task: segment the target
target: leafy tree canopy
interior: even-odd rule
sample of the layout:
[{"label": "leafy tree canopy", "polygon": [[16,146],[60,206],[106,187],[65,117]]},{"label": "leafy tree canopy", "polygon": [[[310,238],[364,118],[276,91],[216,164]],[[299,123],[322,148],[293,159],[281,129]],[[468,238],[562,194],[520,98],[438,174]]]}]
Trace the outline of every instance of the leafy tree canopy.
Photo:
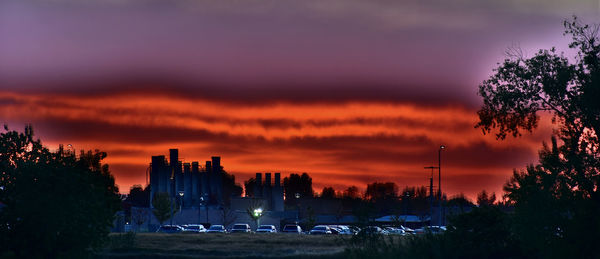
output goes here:
[{"label": "leafy tree canopy", "polygon": [[600,40],[598,36],[598,25],[590,26],[582,24],[575,18],[564,23],[566,35],[571,36],[572,42],[568,45],[578,53],[572,61],[553,50],[541,50],[533,57],[527,59],[518,54],[504,61],[490,78],[480,85],[479,93],[483,98],[483,106],[479,112],[480,122],[476,125],[486,134],[497,128],[497,138],[504,139],[507,135],[520,136],[523,130],[532,131],[537,127],[540,112],[550,113],[557,128],[550,145],[544,144],[538,165],[529,165],[524,173],[516,171],[504,188],[509,203],[515,207],[513,231],[522,243],[527,245],[528,253],[540,257],[572,257],[589,258],[597,256],[595,247],[600,237],[600,185],[600,144],[598,137],[600,130]]},{"label": "leafy tree canopy", "polygon": [[314,191],[312,185],[312,179],[306,172],[301,175],[292,173],[289,177],[285,177],[283,181],[283,185],[285,198],[286,203],[291,204],[295,203],[296,198],[295,197],[296,193],[300,194],[300,197],[305,198],[314,197]]},{"label": "leafy tree canopy", "polygon": [[336,193],[333,187],[324,187],[321,193],[321,198],[328,199],[332,199],[336,198]]},{"label": "leafy tree canopy", "polygon": [[82,152],[77,158],[74,153],[68,153],[61,147],[55,153],[43,146],[40,140],[34,140],[32,127],[28,125],[23,133],[9,130],[5,125],[5,132],[0,134],[0,203],[5,205],[0,211],[0,257],[37,258],[48,258],[65,257],[76,258],[85,256],[91,248],[100,246],[107,235],[112,224],[115,213],[120,207],[120,200],[117,187],[107,165],[100,163],[106,156],[105,152],[95,151]]},{"label": "leafy tree canopy", "polygon": [[179,206],[176,206],[174,199],[170,197],[168,193],[164,192],[160,192],[155,194],[153,200],[152,199],[153,213],[154,215],[161,225],[168,220],[179,211]]}]

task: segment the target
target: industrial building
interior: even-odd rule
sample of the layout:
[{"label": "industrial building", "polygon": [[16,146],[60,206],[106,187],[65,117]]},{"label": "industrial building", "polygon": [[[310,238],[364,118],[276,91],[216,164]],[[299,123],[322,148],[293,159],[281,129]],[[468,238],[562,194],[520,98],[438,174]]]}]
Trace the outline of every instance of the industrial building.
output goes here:
[{"label": "industrial building", "polygon": [[152,161],[149,168],[149,174],[151,190],[151,199],[154,197],[155,193],[162,192],[168,193],[170,197],[177,199],[183,208],[188,208],[211,205],[223,205],[223,168],[220,162],[220,157],[216,156],[212,157],[211,161],[206,161],[205,166],[200,166],[198,162],[187,163],[183,163],[179,159],[179,154],[178,149],[169,149],[170,156],[168,161],[164,155],[156,156],[152,156]]}]

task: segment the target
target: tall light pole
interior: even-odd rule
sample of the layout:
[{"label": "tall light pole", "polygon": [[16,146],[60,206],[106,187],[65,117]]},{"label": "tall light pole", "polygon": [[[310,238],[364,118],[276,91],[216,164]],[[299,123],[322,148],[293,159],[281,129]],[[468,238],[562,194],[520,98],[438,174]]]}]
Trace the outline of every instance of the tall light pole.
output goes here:
[{"label": "tall light pole", "polygon": [[[441,178],[441,151],[445,149],[445,145],[440,145],[438,152],[438,173],[439,171],[438,180],[438,197],[440,208],[440,212],[441,212],[442,200]],[[441,226],[442,224],[442,220],[443,216],[442,213],[440,213],[439,225]]]},{"label": "tall light pole", "polygon": [[296,219],[296,225],[300,224],[299,223],[299,212],[300,208],[299,203],[300,193],[295,193],[296,203],[297,208]]},{"label": "tall light pole", "polygon": [[184,195],[184,191],[180,191],[178,192],[179,196],[179,200],[180,210],[180,214],[182,211],[183,199]]},{"label": "tall light pole", "polygon": [[256,228],[259,228],[260,226],[260,217],[262,217],[263,210],[261,209],[263,208],[256,208],[258,209],[254,209],[253,214],[256,221]]}]

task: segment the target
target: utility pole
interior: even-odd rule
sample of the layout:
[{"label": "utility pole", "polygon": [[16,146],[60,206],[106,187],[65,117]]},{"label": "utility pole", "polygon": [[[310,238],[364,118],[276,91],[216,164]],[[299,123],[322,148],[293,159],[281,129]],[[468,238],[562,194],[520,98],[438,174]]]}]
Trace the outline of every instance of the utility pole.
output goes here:
[{"label": "utility pole", "polygon": [[[440,145],[438,152],[438,170],[439,174],[438,179],[439,183],[438,184],[438,200],[439,204],[440,212],[442,212],[442,199],[441,180],[441,151],[445,149],[445,145]],[[442,226],[442,221],[443,217],[445,213],[440,213],[439,227],[440,226]]]},{"label": "utility pole", "polygon": [[434,169],[438,169],[440,167],[431,166],[427,166],[429,167],[424,167],[424,169],[431,169],[431,175],[429,179],[429,183],[430,203],[430,218],[429,225],[431,226],[432,221],[433,217],[433,202],[434,198],[433,189],[433,175]]}]

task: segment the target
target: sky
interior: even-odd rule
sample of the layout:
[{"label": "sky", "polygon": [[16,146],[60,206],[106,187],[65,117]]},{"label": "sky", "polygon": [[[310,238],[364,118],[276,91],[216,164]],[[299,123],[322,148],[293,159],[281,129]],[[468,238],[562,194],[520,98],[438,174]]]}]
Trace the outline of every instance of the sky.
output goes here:
[{"label": "sky", "polygon": [[454,1],[258,0],[239,1],[159,0],[5,0],[0,3],[0,122],[20,131],[26,123],[31,123],[37,136],[51,148],[70,143],[76,149],[99,149],[108,152],[107,161],[122,192],[126,193],[132,184],[146,184],[145,173],[152,155],[168,155],[168,148],[178,148],[185,162],[210,160],[210,156],[221,156],[223,167],[241,183],[258,172],[309,173],[318,192],[327,185],[339,190],[355,185],[362,189],[372,181],[393,181],[401,187],[428,185],[430,172],[422,167],[438,164],[438,148],[442,144],[447,147],[442,153],[442,189],[450,196],[463,193],[472,198],[483,189],[499,194],[514,169],[521,170],[528,164],[535,163],[543,141],[548,141],[553,126],[545,115],[537,130],[520,138],[501,141],[474,128],[481,101],[476,88],[506,56],[507,48],[520,48],[527,57],[539,50],[555,47],[570,57],[574,52],[567,47],[569,38],[563,35],[562,21],[576,15],[585,23],[598,23],[600,19],[600,2],[595,0]]}]

